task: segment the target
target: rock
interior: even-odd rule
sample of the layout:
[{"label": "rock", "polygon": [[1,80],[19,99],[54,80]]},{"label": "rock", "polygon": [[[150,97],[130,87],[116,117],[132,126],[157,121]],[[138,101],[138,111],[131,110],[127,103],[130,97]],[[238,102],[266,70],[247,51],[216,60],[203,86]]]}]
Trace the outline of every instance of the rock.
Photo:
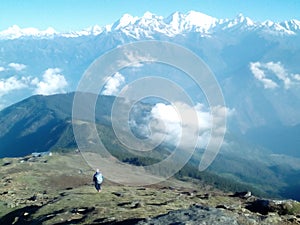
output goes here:
[{"label": "rock", "polygon": [[226,205],[217,205],[216,208],[225,209],[227,210],[231,208],[230,207]]},{"label": "rock", "polygon": [[147,205],[158,206],[160,206],[167,205],[169,201],[165,201],[167,202],[159,202],[147,203]]},{"label": "rock", "polygon": [[65,190],[72,190],[74,188],[72,187],[69,187],[65,188]]},{"label": "rock", "polygon": [[83,215],[93,211],[95,208],[93,207],[84,207],[82,208],[74,208],[70,211],[74,214],[81,214]]},{"label": "rock", "polygon": [[63,197],[69,195],[65,192],[60,193],[59,195]]},{"label": "rock", "polygon": [[8,202],[7,205],[8,208],[15,208],[16,206],[17,205],[13,202]]},{"label": "rock", "polygon": [[3,182],[8,184],[12,183],[12,178],[8,177],[6,177]]},{"label": "rock", "polygon": [[212,197],[211,193],[206,193],[203,195],[197,195],[197,197],[199,197],[201,199],[210,199]]},{"label": "rock", "polygon": [[85,213],[87,210],[87,208],[79,208],[77,211],[80,213]]},{"label": "rock", "polygon": [[268,200],[258,199],[252,202],[248,202],[247,206],[245,207],[250,211],[259,213],[263,215],[266,215],[272,212],[275,212],[280,215],[288,215],[288,214],[292,215],[296,213],[297,213],[297,207],[300,206],[300,204],[296,202],[289,200],[278,201],[272,200]]},{"label": "rock", "polygon": [[19,219],[19,217],[15,217],[13,223],[11,224],[15,224],[18,223]]},{"label": "rock", "polygon": [[111,193],[119,197],[123,197],[124,195],[124,193],[120,192],[113,192]]},{"label": "rock", "polygon": [[184,195],[193,196],[194,194],[194,192],[192,191],[184,191],[180,193]]},{"label": "rock", "polygon": [[249,191],[245,192],[236,192],[232,195],[231,196],[231,197],[235,197],[244,198],[246,199],[251,197],[252,195],[253,194]]},{"label": "rock", "polygon": [[8,194],[8,191],[5,191],[0,194],[0,195],[4,195]]},{"label": "rock", "polygon": [[269,204],[269,200],[265,200],[259,199],[253,202],[248,203],[248,206],[247,204],[246,209],[250,210],[252,212],[259,213],[263,215],[267,215],[270,211]]},{"label": "rock", "polygon": [[270,208],[274,211],[275,211],[280,215],[296,215],[300,213],[300,203],[292,200],[284,200],[280,201],[270,201]]},{"label": "rock", "polygon": [[137,190],[142,190],[143,191],[147,189],[144,187],[139,187],[141,188],[137,188]]},{"label": "rock", "polygon": [[287,221],[294,223],[297,223],[298,222],[298,218],[296,216],[290,215],[287,217]]},{"label": "rock", "polygon": [[131,202],[120,202],[122,203],[118,203],[117,206],[121,207],[126,206],[131,204]]},{"label": "rock", "polygon": [[242,197],[247,198],[248,198],[252,196],[252,193],[249,191]]},{"label": "rock", "polygon": [[1,165],[3,166],[7,166],[12,164],[11,160],[10,162],[6,162]]},{"label": "rock", "polygon": [[34,195],[29,198],[27,199],[30,201],[37,201],[37,195]]},{"label": "rock", "polygon": [[140,208],[144,206],[141,202],[135,202],[133,203],[131,208],[133,209],[138,208]]},{"label": "rock", "polygon": [[276,215],[268,216],[262,221],[266,224],[281,224],[280,222],[282,221],[281,217],[275,214]]},{"label": "rock", "polygon": [[233,218],[229,215],[226,215],[222,210],[213,208],[204,207],[200,205],[194,205],[188,209],[178,210],[172,211],[166,214],[162,215],[143,221],[136,223],[139,225],[156,225],[175,224],[179,224],[200,225],[198,224],[207,225],[238,225],[237,219]]}]

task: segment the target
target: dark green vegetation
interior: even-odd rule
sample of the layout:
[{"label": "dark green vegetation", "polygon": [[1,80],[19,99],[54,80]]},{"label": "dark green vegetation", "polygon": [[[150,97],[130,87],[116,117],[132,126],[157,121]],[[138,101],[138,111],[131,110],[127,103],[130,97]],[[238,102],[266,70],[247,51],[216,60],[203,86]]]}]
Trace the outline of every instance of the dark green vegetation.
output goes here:
[{"label": "dark green vegetation", "polygon": [[[49,96],[34,96],[24,100],[12,106],[0,111],[0,144],[0,157],[6,157],[23,156],[35,152],[41,152],[51,150],[74,150],[77,146],[74,138],[71,121],[72,115],[72,108],[74,93]],[[112,105],[114,97],[104,96],[99,100],[96,108],[101,110],[96,119],[98,123],[106,124],[110,122],[106,118]]]},{"label": "dark green vegetation", "polygon": [[[221,151],[207,172],[199,172],[197,167],[202,154],[202,150],[198,149],[188,164],[177,174],[177,178],[188,177],[195,178],[222,190],[231,191],[243,191],[250,190],[258,196],[266,196],[271,197],[300,199],[298,192],[300,185],[298,181],[299,173],[298,169],[299,165],[297,159],[272,154],[264,149],[250,145],[231,134],[227,134],[226,139],[227,145]],[[6,157],[23,156],[35,152],[53,151],[60,152],[72,152],[77,149],[76,142],[74,138],[71,119],[72,115],[72,104],[74,93],[49,96],[33,96],[7,108],[0,112],[0,157]],[[96,118],[97,128],[103,143],[113,156],[123,162],[139,166],[150,165],[159,161],[168,156],[173,151],[170,147],[162,144],[153,151],[138,155],[134,154],[121,144],[115,136],[110,123],[110,110],[115,97],[107,96],[101,96],[96,105]],[[82,126],[82,133],[86,129]],[[148,109],[149,105],[144,105]]]}]

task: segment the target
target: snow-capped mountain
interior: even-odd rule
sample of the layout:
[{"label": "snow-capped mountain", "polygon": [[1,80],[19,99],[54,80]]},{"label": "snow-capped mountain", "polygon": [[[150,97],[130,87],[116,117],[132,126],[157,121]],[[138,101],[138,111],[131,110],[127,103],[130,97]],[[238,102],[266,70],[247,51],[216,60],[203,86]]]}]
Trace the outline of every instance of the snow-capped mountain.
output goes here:
[{"label": "snow-capped mountain", "polygon": [[[189,49],[200,57],[212,70],[221,86],[227,106],[234,111],[234,116],[229,123],[230,129],[244,134],[251,133],[251,138],[255,140],[256,129],[277,130],[288,133],[298,129],[300,121],[300,21],[293,20],[276,23],[272,21],[256,22],[241,14],[232,19],[218,19],[199,12],[192,11],[185,14],[176,12],[165,18],[148,12],[141,17],[132,16],[127,13],[114,23],[103,27],[93,26],[81,31],[59,32],[52,28],[42,31],[32,28],[22,28],[15,26],[0,32],[0,109],[34,94],[51,94],[74,91],[84,72],[92,62],[102,54],[123,44],[143,40],[160,40],[176,43]],[[293,141],[287,138],[281,147],[278,143],[274,148],[280,153],[287,151],[295,155],[299,155]],[[280,132],[275,135],[284,137]],[[191,88],[190,93],[196,92]]]},{"label": "snow-capped mountain", "polygon": [[[234,174],[239,180],[256,182],[258,173],[263,182],[258,184],[264,186],[266,176],[271,187],[278,180],[290,183],[292,192],[297,194],[300,186],[299,179],[300,138],[300,21],[296,20],[285,21],[278,23],[272,21],[256,22],[241,14],[232,19],[221,19],[212,17],[199,12],[192,11],[185,14],[176,12],[165,18],[148,12],[141,17],[126,14],[114,23],[102,27],[95,25],[80,31],[59,32],[52,28],[41,31],[34,28],[21,28],[16,25],[0,32],[0,153],[10,150],[11,155],[17,155],[19,151],[46,150],[53,146],[66,146],[75,140],[69,134],[73,130],[70,123],[72,104],[72,94],[60,94],[75,91],[79,82],[87,68],[99,57],[123,44],[148,40],[157,40],[170,42],[185,47],[202,59],[212,71],[221,88],[229,114],[224,144],[213,168],[222,174]],[[163,74],[165,78],[177,83],[197,104],[198,114],[202,116],[201,121],[205,129],[209,129],[210,112],[205,110],[205,95],[202,99],[199,90],[185,80],[177,70],[165,70],[157,65],[153,66],[147,63],[133,67],[131,71],[125,69],[112,76],[103,88],[102,94],[113,95],[131,82],[140,75]],[[160,106],[153,102],[155,110],[138,111],[133,107],[137,120],[131,123],[140,136],[147,132],[149,118],[163,118],[172,131],[177,131],[179,120],[174,120],[172,113],[166,105]],[[105,125],[110,124],[106,119],[111,117],[106,107],[102,107],[107,114],[102,118]],[[167,141],[174,142],[176,136],[169,135]],[[177,54],[173,56],[181,61],[182,55]],[[206,138],[204,133],[201,137]]]},{"label": "snow-capped mountain", "polygon": [[21,28],[16,25],[0,32],[0,39],[15,39],[23,37],[48,38],[53,38],[54,36],[71,37],[75,38],[81,36],[98,35],[102,33],[121,31],[127,35],[138,39],[142,37],[151,37],[155,34],[158,33],[172,37],[173,36],[190,32],[195,32],[203,34],[213,34],[219,31],[223,31],[235,29],[256,29],[262,31],[268,31],[282,34],[293,35],[300,32],[300,21],[296,20],[285,21],[277,23],[271,21],[257,22],[252,21],[251,19],[240,14],[236,18],[230,19],[218,19],[202,13],[194,11],[191,11],[185,14],[178,12],[176,12],[165,18],[153,14],[147,11],[142,17],[138,17],[127,14],[123,15],[119,20],[112,24],[102,27],[96,25],[80,31],[58,32],[54,29],[50,27],[48,29],[41,31],[35,28]]},{"label": "snow-capped mountain", "polygon": [[41,38],[51,37],[58,34],[58,32],[54,29],[51,27],[43,31],[41,31],[35,28],[23,28],[23,29],[16,25],[14,25],[5,30],[0,32],[0,38],[3,39],[15,39],[28,36],[31,37],[43,37]]}]

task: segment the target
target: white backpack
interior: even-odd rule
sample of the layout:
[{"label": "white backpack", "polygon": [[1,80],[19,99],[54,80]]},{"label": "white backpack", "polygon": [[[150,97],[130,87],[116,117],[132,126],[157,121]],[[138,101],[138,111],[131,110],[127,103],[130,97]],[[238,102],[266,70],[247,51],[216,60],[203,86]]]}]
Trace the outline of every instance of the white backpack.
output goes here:
[{"label": "white backpack", "polygon": [[97,183],[100,184],[103,182],[103,177],[101,173],[99,173],[96,175]]}]

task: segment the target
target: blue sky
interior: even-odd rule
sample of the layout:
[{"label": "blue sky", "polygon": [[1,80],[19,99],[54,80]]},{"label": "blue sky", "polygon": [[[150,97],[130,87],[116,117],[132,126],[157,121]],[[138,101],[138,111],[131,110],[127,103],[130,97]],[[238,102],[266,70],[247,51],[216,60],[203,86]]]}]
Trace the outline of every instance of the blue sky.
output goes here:
[{"label": "blue sky", "polygon": [[126,0],[51,0],[47,1],[43,0],[9,0],[0,2],[0,30],[3,30],[15,24],[23,28],[28,27],[35,27],[41,29],[45,29],[51,26],[60,31],[79,30],[86,27],[97,24],[101,26],[112,23],[126,13],[132,14],[134,16],[141,16],[147,11],[166,17],[173,12],[178,11],[185,13],[191,10],[199,11],[214,17],[221,18],[233,18],[240,13],[245,15],[256,21],[264,21],[268,19],[278,22],[286,20],[295,19],[300,20],[300,0]]}]

